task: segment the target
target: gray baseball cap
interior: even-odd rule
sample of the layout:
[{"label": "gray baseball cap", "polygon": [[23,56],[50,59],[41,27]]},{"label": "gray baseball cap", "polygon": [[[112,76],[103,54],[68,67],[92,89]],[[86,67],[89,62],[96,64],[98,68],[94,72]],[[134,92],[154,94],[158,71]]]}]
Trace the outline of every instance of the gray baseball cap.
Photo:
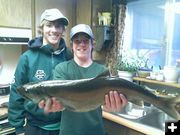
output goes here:
[{"label": "gray baseball cap", "polygon": [[53,9],[46,9],[42,14],[40,20],[40,24],[42,24],[43,20],[52,21],[58,20],[62,21],[63,24],[67,26],[69,22],[67,18],[57,9],[55,8],[51,8]]},{"label": "gray baseball cap", "polygon": [[79,24],[75,26],[71,29],[70,34],[71,41],[72,39],[76,34],[80,33],[84,33],[88,35],[89,37],[90,35],[90,38],[94,39],[94,36],[92,30],[89,25],[83,24]]}]

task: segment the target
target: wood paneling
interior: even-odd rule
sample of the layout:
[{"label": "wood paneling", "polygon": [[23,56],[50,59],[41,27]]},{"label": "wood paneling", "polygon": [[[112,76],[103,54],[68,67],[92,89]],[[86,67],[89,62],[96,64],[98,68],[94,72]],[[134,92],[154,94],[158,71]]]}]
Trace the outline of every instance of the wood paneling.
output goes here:
[{"label": "wood paneling", "polygon": [[11,27],[30,28],[31,28],[31,0],[0,0],[0,26]]},{"label": "wood paneling", "polygon": [[108,135],[127,135],[127,127],[121,125],[113,122],[109,120],[105,119],[103,119],[105,130]]},{"label": "wood paneling", "polygon": [[102,119],[104,120],[104,124],[107,135],[145,135],[142,133],[138,132],[134,130],[124,126],[116,123],[112,121],[106,119]]},{"label": "wood paneling", "polygon": [[77,0],[76,15],[77,18],[76,21],[77,24],[83,23],[87,24],[91,26],[91,0]]}]

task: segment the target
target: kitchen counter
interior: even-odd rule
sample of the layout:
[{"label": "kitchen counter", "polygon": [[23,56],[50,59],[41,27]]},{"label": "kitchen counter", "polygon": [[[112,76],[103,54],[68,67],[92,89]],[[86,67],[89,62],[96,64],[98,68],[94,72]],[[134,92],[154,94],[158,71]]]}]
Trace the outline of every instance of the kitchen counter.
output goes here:
[{"label": "kitchen counter", "polygon": [[9,100],[9,95],[2,95],[4,96],[0,96],[0,104],[2,104],[4,102],[8,102]]},{"label": "kitchen counter", "polygon": [[161,81],[154,80],[145,78],[137,77],[133,77],[133,80],[136,81],[144,82],[148,83],[161,85],[173,87],[178,88],[180,88],[180,84],[178,83],[173,83]]},{"label": "kitchen counter", "polygon": [[15,133],[15,129],[11,127],[12,128],[5,128],[4,130],[0,131],[0,135],[9,135],[13,134],[14,135]]},{"label": "kitchen counter", "polygon": [[141,123],[135,122],[129,119],[124,118],[111,113],[105,112],[103,110],[103,118],[107,119],[111,121],[127,127],[131,129],[135,130],[141,133],[148,135],[165,135],[165,132],[159,129],[155,128],[152,127]]},{"label": "kitchen counter", "polygon": [[[10,126],[8,122],[8,118],[5,117],[5,120],[4,117],[1,121],[0,119],[0,135],[9,135],[15,132],[15,129]],[[4,103],[9,101],[9,95],[3,95],[5,96],[0,96],[0,106],[3,102]]]}]

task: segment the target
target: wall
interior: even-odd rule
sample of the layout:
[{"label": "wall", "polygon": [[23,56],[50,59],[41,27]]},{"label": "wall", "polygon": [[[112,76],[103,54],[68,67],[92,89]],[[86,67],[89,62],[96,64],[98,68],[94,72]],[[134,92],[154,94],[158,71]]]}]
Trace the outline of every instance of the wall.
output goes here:
[{"label": "wall", "polygon": [[92,5],[92,0],[82,0],[84,1],[80,0],[77,0],[76,9],[76,24],[83,23],[87,24],[91,26],[91,13],[92,15],[91,11]]},{"label": "wall", "polygon": [[0,84],[4,84],[12,82],[12,81],[14,74],[15,68],[17,64],[17,62],[21,53],[21,46],[19,45],[1,45],[0,43],[0,58],[2,62],[3,66],[1,70],[0,71]]}]

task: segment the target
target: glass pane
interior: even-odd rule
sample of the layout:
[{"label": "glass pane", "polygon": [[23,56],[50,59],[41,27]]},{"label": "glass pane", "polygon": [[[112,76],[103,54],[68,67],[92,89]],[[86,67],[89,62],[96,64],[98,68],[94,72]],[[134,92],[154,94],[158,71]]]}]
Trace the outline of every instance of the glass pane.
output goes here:
[{"label": "glass pane", "polygon": [[176,63],[176,60],[180,60],[180,33],[179,35],[180,29],[180,24],[179,26],[180,22],[180,0],[176,0],[176,1],[173,6],[174,22],[173,28],[171,29],[173,29],[172,38],[172,52],[170,56],[171,58],[170,64],[173,65],[177,64]]},{"label": "glass pane", "polygon": [[149,68],[153,66],[153,69],[159,69],[159,66],[164,66],[165,60],[165,48],[164,50],[165,44],[165,31],[164,10],[165,0],[153,0],[149,1],[139,0],[141,1],[131,2],[127,4],[127,11],[126,20],[125,25],[126,23],[125,31],[124,44],[123,48],[126,50],[130,50],[135,54],[139,56],[143,56],[148,58],[149,59],[148,64]]}]

